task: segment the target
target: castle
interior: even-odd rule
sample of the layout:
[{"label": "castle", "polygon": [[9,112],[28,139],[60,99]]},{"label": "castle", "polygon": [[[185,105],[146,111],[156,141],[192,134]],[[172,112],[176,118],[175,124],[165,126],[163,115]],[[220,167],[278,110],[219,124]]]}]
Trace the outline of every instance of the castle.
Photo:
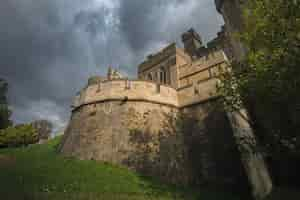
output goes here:
[{"label": "castle", "polygon": [[155,54],[149,55],[145,61],[138,66],[138,80],[129,80],[115,70],[110,68],[106,77],[91,77],[86,85],[75,98],[72,107],[72,115],[61,145],[61,151],[64,155],[73,156],[83,159],[93,159],[127,166],[144,174],[158,177],[162,180],[177,184],[207,184],[212,183],[236,185],[246,182],[239,155],[233,136],[230,124],[222,107],[218,101],[219,96],[216,91],[218,76],[222,71],[227,70],[228,60],[223,51],[214,40],[206,48],[203,44],[201,38],[192,28],[181,36],[185,49],[178,48],[174,42]]},{"label": "castle", "polygon": [[[67,156],[73,156],[83,159],[91,159],[124,165],[140,172],[145,175],[155,176],[164,181],[182,185],[187,184],[197,185],[204,184],[235,186],[236,190],[250,186],[254,199],[264,199],[272,190],[272,181],[262,155],[256,151],[252,151],[256,146],[256,139],[248,120],[247,112],[243,109],[236,111],[225,111],[222,104],[218,102],[219,96],[216,91],[216,86],[219,74],[227,70],[229,61],[235,60],[240,61],[246,55],[246,50],[241,42],[234,37],[234,33],[242,30],[243,25],[242,14],[242,6],[248,0],[215,0],[216,7],[219,12],[223,16],[225,23],[217,37],[208,43],[206,48],[202,43],[201,37],[192,29],[182,35],[184,49],[178,48],[175,44],[171,44],[156,54],[149,55],[145,61],[138,66],[138,80],[130,80],[124,77],[116,70],[109,68],[107,77],[94,76],[90,78],[86,87],[75,97],[72,107],[72,115],[60,146],[60,152]],[[244,138],[251,139],[251,144],[242,142]]]}]

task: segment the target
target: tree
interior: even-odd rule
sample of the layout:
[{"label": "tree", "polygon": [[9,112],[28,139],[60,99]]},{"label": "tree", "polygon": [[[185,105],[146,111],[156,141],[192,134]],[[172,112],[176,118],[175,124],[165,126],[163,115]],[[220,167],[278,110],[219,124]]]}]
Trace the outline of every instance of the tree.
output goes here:
[{"label": "tree", "polygon": [[6,128],[12,124],[13,123],[9,120],[11,113],[11,112],[8,106],[7,99],[6,95],[7,95],[8,84],[2,79],[0,77],[0,129],[2,129]]},{"label": "tree", "polygon": [[7,147],[14,147],[25,146],[31,144],[37,143],[38,141],[38,134],[31,124],[21,124],[14,127],[11,126],[5,129],[0,130],[0,148]]},{"label": "tree", "polygon": [[[300,11],[300,0],[294,0],[286,1],[284,0],[250,0],[247,4],[244,10],[244,25],[243,30],[238,36],[247,49],[247,54],[245,59],[238,63],[234,62],[231,67],[231,71],[225,72],[221,78],[221,83],[219,86],[219,92],[224,96],[223,100],[227,108],[237,110],[244,104],[250,112],[252,120],[252,124],[263,147],[268,156],[268,160],[272,170],[275,183],[294,183],[299,184],[300,150]],[[285,165],[280,165],[280,163],[285,163]]]}]

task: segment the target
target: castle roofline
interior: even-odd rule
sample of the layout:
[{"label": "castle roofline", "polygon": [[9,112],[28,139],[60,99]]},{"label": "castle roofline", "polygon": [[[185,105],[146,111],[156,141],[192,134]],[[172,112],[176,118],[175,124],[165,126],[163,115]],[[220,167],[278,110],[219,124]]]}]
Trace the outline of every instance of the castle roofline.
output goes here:
[{"label": "castle roofline", "polygon": [[152,54],[148,55],[146,60],[140,64],[139,64],[138,68],[138,72],[142,72],[147,70],[149,69],[168,58],[173,56],[176,57],[180,56],[182,58],[187,62],[190,62],[191,60],[190,56],[185,52],[185,50],[176,46],[176,43],[172,43],[170,44],[161,50],[154,54]]},{"label": "castle roofline", "polygon": [[165,47],[161,50],[154,54],[151,54],[147,56],[146,60],[139,65],[138,68],[139,71],[143,71],[148,68],[149,68],[167,57],[174,55],[176,55],[176,50],[178,49],[176,45],[176,43],[172,43]]},{"label": "castle roofline", "polygon": [[197,40],[201,43],[202,43],[202,40],[200,35],[192,28],[182,34],[182,41],[184,42],[185,40],[189,40],[191,37]]},{"label": "castle roofline", "polygon": [[148,55],[145,61],[141,63],[141,65],[150,61],[154,59],[155,59],[163,54],[169,53],[176,49],[177,48],[176,43],[172,42],[174,43],[169,44],[165,47],[158,51],[156,52],[158,53],[152,53]]}]

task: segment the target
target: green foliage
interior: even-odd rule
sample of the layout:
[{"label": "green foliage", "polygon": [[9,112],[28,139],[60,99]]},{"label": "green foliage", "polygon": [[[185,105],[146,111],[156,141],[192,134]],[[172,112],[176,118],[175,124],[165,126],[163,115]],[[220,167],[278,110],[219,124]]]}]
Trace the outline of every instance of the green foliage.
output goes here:
[{"label": "green foliage", "polygon": [[0,150],[0,189],[1,199],[36,199],[41,200],[45,199],[62,200],[68,199],[73,200],[84,200],[88,199],[99,200],[171,200],[175,199],[180,200],[186,199],[187,200],[216,200],[221,199],[232,200],[245,199],[224,192],[211,189],[195,190],[183,187],[179,188],[174,186],[163,184],[153,179],[141,176],[137,173],[129,170],[127,168],[115,166],[105,163],[94,161],[77,160],[72,158],[65,158],[58,154],[56,149],[62,138],[58,137],[50,141],[46,144],[37,144],[26,148],[6,149]]},{"label": "green foliage", "polygon": [[300,145],[300,70],[300,0],[289,1],[283,0],[252,0],[246,5],[244,13],[244,29],[240,37],[248,52],[246,58],[240,63],[232,63],[232,71],[225,73],[219,86],[219,90],[225,97],[225,102],[228,107],[232,109],[238,109],[244,103],[252,113],[252,117],[255,124],[263,130],[264,134],[262,138],[271,152],[280,157],[282,153],[290,153],[299,155]]},{"label": "green foliage", "polygon": [[10,120],[9,120],[11,113],[11,112],[8,107],[7,100],[7,96],[6,98],[7,92],[7,90],[8,86],[6,82],[0,78],[0,129],[6,128],[12,124]]},{"label": "green foliage", "polygon": [[36,130],[29,124],[26,124],[22,125],[18,125],[14,127],[9,127],[5,129],[0,130],[0,147],[15,147],[22,146],[35,143],[38,142],[38,135]]}]

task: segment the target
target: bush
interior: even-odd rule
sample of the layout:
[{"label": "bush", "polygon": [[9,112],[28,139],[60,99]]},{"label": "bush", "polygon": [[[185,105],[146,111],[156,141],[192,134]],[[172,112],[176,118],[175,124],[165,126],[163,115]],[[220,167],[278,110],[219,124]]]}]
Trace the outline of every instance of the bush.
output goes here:
[{"label": "bush", "polygon": [[32,125],[28,124],[21,124],[23,125],[18,125],[14,127],[9,127],[5,129],[0,130],[0,148],[7,147],[15,147],[24,146],[38,142],[38,135],[36,130],[34,129]]}]

